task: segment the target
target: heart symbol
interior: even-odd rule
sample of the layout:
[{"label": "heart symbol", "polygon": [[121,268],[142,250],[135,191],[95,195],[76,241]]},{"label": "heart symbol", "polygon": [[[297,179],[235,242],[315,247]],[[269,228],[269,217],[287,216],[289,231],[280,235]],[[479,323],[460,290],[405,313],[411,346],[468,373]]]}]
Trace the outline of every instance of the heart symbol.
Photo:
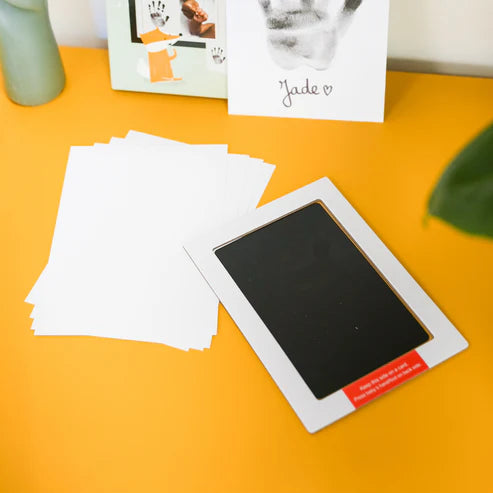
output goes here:
[{"label": "heart symbol", "polygon": [[323,88],[324,93],[327,97],[328,96],[332,93],[333,89],[333,86],[331,85],[324,85]]}]

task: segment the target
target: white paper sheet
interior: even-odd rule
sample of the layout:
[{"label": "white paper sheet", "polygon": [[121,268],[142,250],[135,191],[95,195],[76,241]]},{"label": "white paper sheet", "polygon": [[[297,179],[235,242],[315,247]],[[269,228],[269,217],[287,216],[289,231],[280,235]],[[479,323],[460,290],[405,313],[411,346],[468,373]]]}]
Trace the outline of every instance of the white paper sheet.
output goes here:
[{"label": "white paper sheet", "polygon": [[182,245],[187,239],[255,208],[272,174],[274,167],[247,156],[228,154],[226,145],[192,145],[131,131],[125,139],[112,138],[109,144],[96,144],[92,147],[73,147],[70,152],[49,261],[25,301],[34,304],[32,328],[36,335],[86,335],[163,343],[183,350],[208,348],[217,329],[217,299],[184,251]]}]

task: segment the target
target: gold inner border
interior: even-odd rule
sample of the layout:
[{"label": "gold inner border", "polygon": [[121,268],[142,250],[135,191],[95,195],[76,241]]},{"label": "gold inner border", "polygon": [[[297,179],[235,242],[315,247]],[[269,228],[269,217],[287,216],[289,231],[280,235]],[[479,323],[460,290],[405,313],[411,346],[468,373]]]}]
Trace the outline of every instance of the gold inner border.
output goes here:
[{"label": "gold inner border", "polygon": [[[314,200],[275,219],[222,244],[212,249],[214,253],[222,248],[274,223],[306,208],[315,204],[319,204],[329,216],[336,224],[343,233],[353,244],[386,284],[428,335],[428,340],[405,353],[385,363],[381,366],[370,372],[359,377],[334,393],[366,377],[384,366],[393,362],[427,343],[434,338],[433,334],[429,331],[422,321],[382,273],[374,263],[361,248],[339,221],[331,212],[323,201],[319,200]],[[324,399],[333,393],[321,398],[316,398],[320,400]]]}]

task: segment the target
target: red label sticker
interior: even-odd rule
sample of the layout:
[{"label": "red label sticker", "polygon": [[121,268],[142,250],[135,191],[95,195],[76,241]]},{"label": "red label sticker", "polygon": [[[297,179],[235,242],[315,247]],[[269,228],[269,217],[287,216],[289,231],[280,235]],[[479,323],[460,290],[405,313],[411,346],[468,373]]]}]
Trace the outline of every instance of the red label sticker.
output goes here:
[{"label": "red label sticker", "polygon": [[357,408],[376,398],[395,387],[428,369],[428,366],[415,350],[381,367],[369,374],[344,388],[343,391],[355,407]]}]

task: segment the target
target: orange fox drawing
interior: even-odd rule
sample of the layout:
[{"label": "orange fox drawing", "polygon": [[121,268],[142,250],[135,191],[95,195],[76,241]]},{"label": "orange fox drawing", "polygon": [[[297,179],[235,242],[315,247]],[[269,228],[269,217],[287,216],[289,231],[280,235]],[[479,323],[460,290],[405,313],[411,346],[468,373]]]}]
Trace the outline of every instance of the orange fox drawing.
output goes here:
[{"label": "orange fox drawing", "polygon": [[173,54],[169,55],[168,47],[181,37],[181,34],[174,35],[163,33],[159,28],[140,35],[148,53],[149,66],[150,70],[150,83],[166,81],[176,81],[181,79],[174,76],[171,63],[177,56],[176,49],[173,48]]}]

